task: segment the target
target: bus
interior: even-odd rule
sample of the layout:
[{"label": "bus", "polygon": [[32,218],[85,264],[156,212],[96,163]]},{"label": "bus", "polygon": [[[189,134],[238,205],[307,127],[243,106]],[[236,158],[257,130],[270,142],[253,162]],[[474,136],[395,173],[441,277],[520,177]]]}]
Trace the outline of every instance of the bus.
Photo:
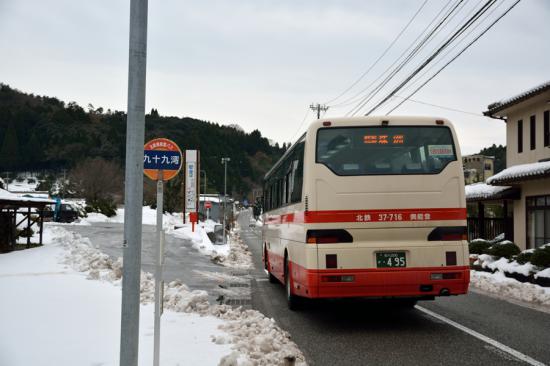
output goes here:
[{"label": "bus", "polygon": [[450,121],[442,118],[410,116],[363,117],[320,119],[311,123],[306,132],[294,143],[265,175],[263,190],[264,208],[262,234],[264,268],[270,281],[284,283],[289,309],[299,308],[303,298],[359,298],[392,299],[398,303],[414,306],[418,300],[432,300],[439,296],[467,294],[470,279],[466,221],[466,209],[462,161],[455,131]]}]

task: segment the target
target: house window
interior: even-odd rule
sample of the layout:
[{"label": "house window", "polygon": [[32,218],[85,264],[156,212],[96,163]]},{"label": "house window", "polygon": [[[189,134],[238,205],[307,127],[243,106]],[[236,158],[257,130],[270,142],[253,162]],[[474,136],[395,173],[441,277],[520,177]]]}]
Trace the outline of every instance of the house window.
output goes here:
[{"label": "house window", "polygon": [[518,121],[517,130],[517,136],[518,140],[517,141],[518,153],[522,153],[523,151],[523,121],[521,120]]},{"label": "house window", "polygon": [[527,219],[527,248],[536,248],[548,243],[550,243],[550,195],[544,196],[526,197]]},{"label": "house window", "polygon": [[530,118],[530,148],[531,150],[535,150],[536,148],[536,119],[535,115],[532,115]]},{"label": "house window", "polygon": [[544,111],[544,145],[545,147],[550,146],[550,111]]}]

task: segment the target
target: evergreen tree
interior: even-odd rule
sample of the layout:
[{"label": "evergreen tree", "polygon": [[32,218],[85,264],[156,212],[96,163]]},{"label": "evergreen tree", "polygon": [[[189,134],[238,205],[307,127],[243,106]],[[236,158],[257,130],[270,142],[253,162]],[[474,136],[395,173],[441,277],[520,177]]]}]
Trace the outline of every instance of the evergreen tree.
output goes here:
[{"label": "evergreen tree", "polygon": [[10,121],[3,140],[2,146],[0,150],[0,167],[4,170],[8,170],[16,168],[21,160],[19,154],[19,143],[16,130],[12,122]]}]

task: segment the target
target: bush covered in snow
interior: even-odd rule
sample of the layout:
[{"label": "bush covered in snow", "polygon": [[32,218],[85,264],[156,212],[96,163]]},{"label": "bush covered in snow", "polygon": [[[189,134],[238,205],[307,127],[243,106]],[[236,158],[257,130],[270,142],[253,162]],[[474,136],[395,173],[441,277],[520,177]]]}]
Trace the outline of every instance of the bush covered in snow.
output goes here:
[{"label": "bush covered in snow", "polygon": [[469,244],[469,252],[472,254],[488,254],[488,251],[491,246],[491,243],[486,240],[482,239],[473,239]]},{"label": "bush covered in snow", "polygon": [[521,264],[525,264],[531,262],[531,259],[533,254],[533,250],[527,250],[520,253],[514,258],[515,260],[516,261]]},{"label": "bush covered in snow", "polygon": [[550,266],[550,245],[546,245],[538,248],[533,251],[531,258],[531,263],[539,267],[545,268],[549,268]]},{"label": "bush covered in snow", "polygon": [[501,258],[505,258],[509,259],[521,252],[520,248],[515,244],[509,241],[506,241],[494,244],[488,249],[487,253],[496,257]]}]

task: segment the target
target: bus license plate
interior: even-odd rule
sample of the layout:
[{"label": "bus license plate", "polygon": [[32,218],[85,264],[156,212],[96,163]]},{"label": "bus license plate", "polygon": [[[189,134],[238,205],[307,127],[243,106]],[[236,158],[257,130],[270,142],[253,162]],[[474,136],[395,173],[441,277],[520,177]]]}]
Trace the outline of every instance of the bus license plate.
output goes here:
[{"label": "bus license plate", "polygon": [[377,267],[406,267],[406,257],[404,252],[379,252],[381,253],[376,253],[376,257]]}]

